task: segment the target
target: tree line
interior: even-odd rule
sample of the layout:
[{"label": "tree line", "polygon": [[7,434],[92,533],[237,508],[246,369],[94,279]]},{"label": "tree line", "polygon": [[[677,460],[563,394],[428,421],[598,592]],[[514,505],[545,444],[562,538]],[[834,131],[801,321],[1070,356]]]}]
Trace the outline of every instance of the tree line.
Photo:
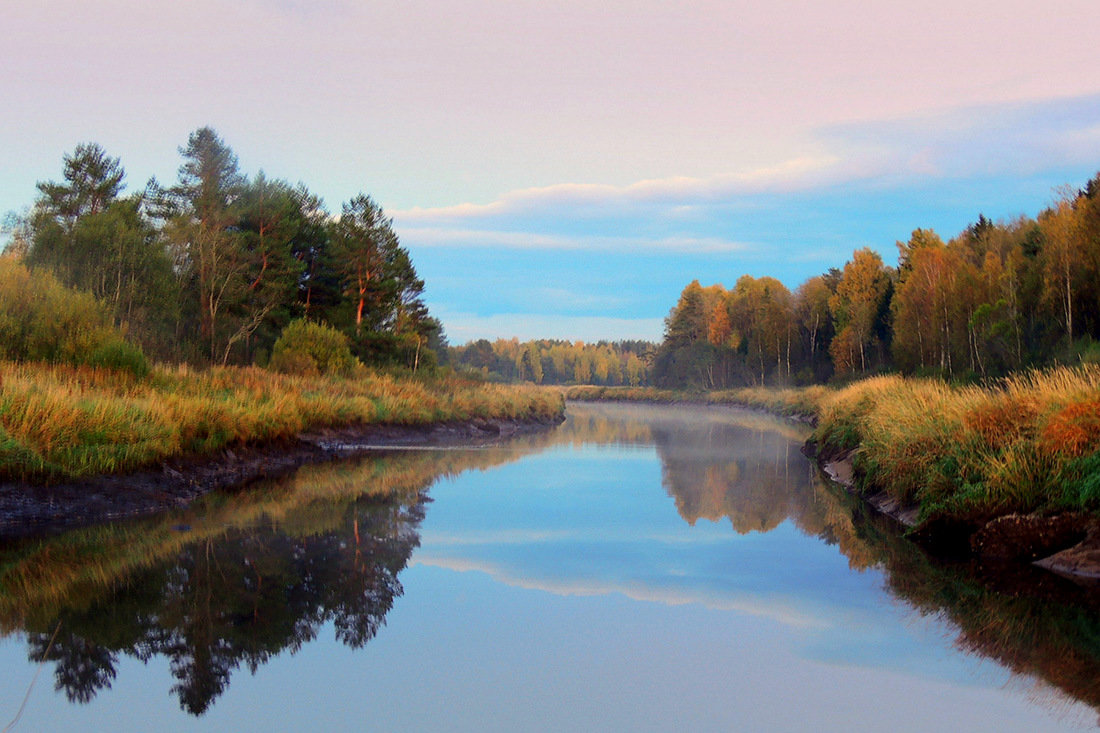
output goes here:
[{"label": "tree line", "polygon": [[888,370],[966,380],[999,376],[1027,367],[1100,360],[1100,173],[1079,190],[1063,189],[1057,201],[1037,216],[996,223],[980,214],[977,221],[946,242],[932,229],[915,229],[907,241],[898,243],[898,267],[887,266],[880,255],[868,248],[857,250],[844,266],[810,278],[792,292],[775,278],[744,275],[728,290],[720,284],[704,287],[696,280],[686,286],[666,319],[664,338],[652,363],[652,380],[657,386],[713,388],[770,384],[804,384]]},{"label": "tree line", "polygon": [[630,341],[587,343],[580,341],[550,340],[532,340],[523,342],[514,338],[494,340],[481,339],[448,349],[448,361],[456,367],[494,381],[529,381],[538,384],[581,384],[641,386],[649,384],[649,372],[656,345],[645,341]]},{"label": "tree line", "polygon": [[91,293],[108,308],[115,325],[155,359],[203,364],[266,363],[279,333],[292,321],[303,318],[329,325],[348,336],[353,353],[367,363],[404,365],[413,368],[432,363],[445,344],[440,322],[431,316],[422,299],[424,285],[380,205],[363,193],[342,204],[339,216],[331,214],[307,186],[269,178],[262,171],[251,178],[240,171],[236,154],[210,127],[196,129],[179,150],[182,160],[175,184],[163,185],[152,178],[141,191],[125,194],[125,172],[121,162],[95,143],[82,144],[65,156],[61,180],[38,183],[39,196],[27,214],[9,221],[7,253],[31,267],[51,271],[64,285]]}]

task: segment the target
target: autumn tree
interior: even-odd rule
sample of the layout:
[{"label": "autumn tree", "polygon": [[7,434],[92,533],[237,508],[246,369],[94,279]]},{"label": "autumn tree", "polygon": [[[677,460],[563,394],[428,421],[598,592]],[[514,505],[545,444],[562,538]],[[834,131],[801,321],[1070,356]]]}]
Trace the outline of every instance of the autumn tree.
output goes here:
[{"label": "autumn tree", "polygon": [[732,332],[729,345],[735,349],[743,345],[745,356],[753,365],[760,383],[764,383],[769,370],[774,364],[774,373],[781,379],[788,377],[790,372],[790,353],[793,330],[793,316],[791,294],[783,284],[771,277],[754,278],[745,274],[736,283],[728,298],[728,308],[731,315]]},{"label": "autumn tree", "polygon": [[1074,296],[1079,287],[1080,280],[1087,271],[1080,225],[1080,215],[1068,194],[1064,194],[1053,206],[1040,214],[1039,223],[1043,234],[1044,280],[1048,302],[1055,304],[1064,328],[1067,342],[1072,343],[1074,339]]},{"label": "autumn tree", "polygon": [[894,312],[894,357],[904,369],[927,368],[938,359],[942,371],[950,370],[950,339],[951,319],[948,310],[950,303],[949,292],[953,270],[945,244],[939,236],[930,230],[916,229],[907,243],[898,242],[899,257],[898,282],[892,305]]},{"label": "autumn tree", "polygon": [[868,353],[879,343],[878,332],[884,306],[890,293],[891,283],[890,276],[880,256],[867,247],[854,252],[852,258],[845,266],[836,292],[829,301],[837,333],[831,348],[831,353],[838,372],[852,371],[857,368],[863,372],[867,371],[869,358]]},{"label": "autumn tree", "polygon": [[808,356],[808,367],[812,375],[817,371],[819,352],[827,351],[833,332],[833,324],[829,307],[829,299],[835,294],[823,276],[816,276],[809,279],[797,288],[793,296],[795,317],[801,332],[806,340],[806,352]]}]

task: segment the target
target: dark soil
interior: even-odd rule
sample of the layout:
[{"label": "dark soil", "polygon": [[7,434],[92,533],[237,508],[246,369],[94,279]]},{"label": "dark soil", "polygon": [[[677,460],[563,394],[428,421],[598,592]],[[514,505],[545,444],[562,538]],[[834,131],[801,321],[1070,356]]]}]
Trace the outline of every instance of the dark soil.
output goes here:
[{"label": "dark soil", "polygon": [[143,516],[184,507],[201,495],[217,489],[240,488],[258,480],[292,473],[302,465],[326,461],[384,447],[435,447],[485,445],[503,442],[514,436],[551,429],[561,421],[479,420],[422,426],[367,425],[317,430],[283,441],[233,447],[214,455],[180,457],[141,471],[117,475],[105,475],[54,485],[31,485],[20,483],[0,483],[0,537],[37,535],[124,518]]}]

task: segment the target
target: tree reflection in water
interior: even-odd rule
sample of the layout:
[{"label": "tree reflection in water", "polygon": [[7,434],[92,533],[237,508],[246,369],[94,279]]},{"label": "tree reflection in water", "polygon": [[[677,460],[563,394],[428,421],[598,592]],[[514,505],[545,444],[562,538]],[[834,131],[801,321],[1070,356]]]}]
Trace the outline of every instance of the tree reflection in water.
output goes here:
[{"label": "tree reflection in water", "polygon": [[[662,481],[685,521],[692,524],[701,519],[717,521],[727,517],[736,532],[770,531],[786,520],[793,522],[802,532],[838,546],[853,569],[881,568],[888,591],[923,614],[941,616],[957,628],[956,648],[996,660],[1015,673],[1045,681],[1049,705],[1057,707],[1061,700],[1057,689],[1100,710],[1100,584],[1077,583],[1028,564],[950,560],[933,557],[904,537],[899,525],[827,480],[798,453],[798,446],[779,430],[769,430],[757,415],[749,422],[736,418],[701,420],[674,419],[672,414],[651,424],[652,437],[662,461]],[[1041,698],[1041,687],[1032,692]]]},{"label": "tree reflection in water", "polygon": [[190,544],[171,559],[130,577],[126,584],[98,597],[89,607],[67,607],[59,613],[61,632],[47,652],[52,631],[29,631],[30,658],[55,661],[57,686],[74,702],[88,702],[115,678],[118,655],[130,655],[145,662],[157,655],[168,658],[182,709],[201,715],[227,687],[232,672],[243,664],[252,672],[283,650],[294,652],[317,635],[319,627],[332,621],[337,639],[351,647],[361,647],[375,636],[402,589],[398,577],[419,541],[417,528],[423,516],[423,503],[419,495],[407,502],[362,498],[349,505],[333,530],[306,536],[289,536],[274,525],[231,530],[223,537]]},{"label": "tree reflection in water", "polygon": [[[304,469],[292,477],[241,493],[210,496],[189,512],[155,520],[74,532],[49,539],[0,544],[0,633],[27,632],[31,660],[44,656],[54,664],[57,685],[73,701],[86,702],[112,684],[121,658],[167,657],[182,709],[197,715],[207,710],[242,665],[253,672],[282,650],[296,651],[330,622],[340,642],[358,648],[373,639],[402,590],[398,577],[418,545],[426,489],[440,477],[511,461],[555,443],[613,445],[632,450],[656,445],[664,486],[685,522],[728,520],[736,532],[768,532],[788,520],[806,534],[838,547],[854,569],[881,568],[888,591],[922,613],[940,616],[954,624],[959,648],[996,659],[1018,674],[1036,677],[1100,709],[1100,594],[1033,567],[999,568],[933,559],[903,537],[896,524],[824,480],[798,452],[806,430],[759,414],[726,409],[574,406],[565,429],[484,451],[412,451]],[[50,639],[60,620],[60,631],[51,647]]]},{"label": "tree reflection in water", "polygon": [[120,657],[129,656],[144,661],[167,657],[182,709],[201,715],[227,687],[232,672],[243,664],[252,672],[282,651],[296,652],[330,621],[340,642],[359,648],[376,636],[402,587],[398,578],[417,545],[428,487],[441,477],[513,461],[552,442],[553,433],[542,433],[478,450],[383,451],[336,462],[304,466],[295,473],[235,492],[209,493],[187,510],[156,518],[74,530],[56,536],[0,541],[0,633],[26,632],[30,659],[54,662],[56,686],[75,702],[88,702],[114,681]]}]

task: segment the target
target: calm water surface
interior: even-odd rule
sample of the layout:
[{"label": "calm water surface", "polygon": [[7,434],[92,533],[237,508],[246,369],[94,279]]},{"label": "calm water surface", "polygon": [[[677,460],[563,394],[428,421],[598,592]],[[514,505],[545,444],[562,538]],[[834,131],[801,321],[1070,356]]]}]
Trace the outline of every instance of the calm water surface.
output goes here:
[{"label": "calm water surface", "polygon": [[183,514],[0,546],[0,730],[20,714],[11,731],[148,730],[292,731],[297,730],[969,730],[1036,731],[1095,728],[1100,697],[1100,607],[1093,593],[1044,573],[979,578],[973,569],[935,564],[847,496],[823,484],[798,449],[806,435],[787,423],[737,410],[571,405],[569,421],[556,432],[485,450],[399,451],[301,470],[298,475],[235,494],[213,495]]}]

